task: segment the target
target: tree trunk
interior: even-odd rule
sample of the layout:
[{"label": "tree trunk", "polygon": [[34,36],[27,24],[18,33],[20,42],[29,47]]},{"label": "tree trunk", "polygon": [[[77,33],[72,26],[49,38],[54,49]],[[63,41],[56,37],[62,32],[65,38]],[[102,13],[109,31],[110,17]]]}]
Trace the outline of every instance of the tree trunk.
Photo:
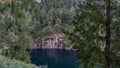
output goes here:
[{"label": "tree trunk", "polygon": [[107,0],[106,3],[106,41],[105,54],[106,61],[105,68],[110,68],[110,0]]},{"label": "tree trunk", "polygon": [[84,59],[84,68],[88,68],[88,63],[86,59]]}]

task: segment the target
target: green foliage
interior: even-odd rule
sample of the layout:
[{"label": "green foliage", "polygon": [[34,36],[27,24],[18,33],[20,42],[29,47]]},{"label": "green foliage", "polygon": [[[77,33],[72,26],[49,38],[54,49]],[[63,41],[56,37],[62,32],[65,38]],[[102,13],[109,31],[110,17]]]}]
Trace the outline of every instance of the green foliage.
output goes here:
[{"label": "green foliage", "polygon": [[[27,1],[29,0],[22,1],[18,0],[11,0],[10,2],[2,3],[0,5],[0,19],[1,17],[0,22],[0,40],[6,41],[5,42],[9,48],[8,50],[4,51],[4,53],[3,54],[11,58],[15,58],[15,59],[27,62],[30,62],[29,54],[26,52],[26,48],[33,48],[34,44],[34,40],[31,33],[34,29],[36,21],[37,21],[35,15],[41,13],[39,12],[40,10],[38,4],[35,3],[31,0]],[[36,20],[35,23],[34,20]]]},{"label": "green foliage", "polygon": [[40,44],[41,44],[41,41],[40,40],[46,36],[53,33],[62,33],[62,29],[68,30],[69,31],[72,26],[72,21],[74,17],[75,13],[75,8],[77,8],[73,6],[73,0],[70,0],[70,4],[69,2],[68,4],[69,0],[56,0],[54,3],[54,0],[52,1],[53,0],[49,1],[49,0],[42,3],[40,3],[41,11],[40,18],[39,16],[40,21],[35,27],[35,29],[33,33],[33,36],[37,43]]},{"label": "green foliage", "polygon": [[41,66],[37,67],[37,66],[33,64],[29,64],[19,61],[13,59],[13,60],[10,59],[0,55],[0,68],[47,68],[47,66]]},{"label": "green foliage", "polygon": [[[84,63],[86,66],[90,67],[94,67],[96,63],[104,64],[105,60],[104,52],[104,48],[103,46],[105,43],[105,17],[105,1],[103,0],[76,0],[56,0],[58,1],[52,0],[44,0],[46,1],[39,4],[32,1],[34,0],[11,0],[11,2],[0,3],[0,44],[4,43],[4,45],[8,45],[9,49],[4,51],[4,55],[8,56],[8,57],[27,62],[30,62],[28,52],[26,52],[26,48],[33,48],[34,43],[38,43],[40,46],[43,37],[53,33],[61,33],[63,29],[64,30],[70,40],[72,45],[74,45],[75,49],[77,49],[77,57],[80,58],[80,63]],[[119,11],[120,11],[119,7],[120,5],[114,1],[110,4],[112,5],[111,9],[112,13],[111,14],[112,18],[111,23],[112,34],[111,35],[111,56],[115,62],[115,64],[119,64],[119,59],[120,43],[120,23],[119,25],[120,19],[120,15]],[[79,6],[76,5],[79,4]],[[40,9],[39,7],[40,4]]]},{"label": "green foliage", "polygon": [[[105,38],[106,34],[105,33],[106,29],[105,26],[105,16],[106,18],[105,13],[106,15],[105,10],[105,1],[88,0],[84,1],[80,1],[78,8],[79,9],[75,12],[77,13],[73,21],[73,30],[69,31],[64,31],[65,34],[68,35],[68,39],[72,42],[70,43],[73,44],[75,49],[77,49],[77,56],[80,60],[80,63],[84,63],[84,67],[87,68],[95,68],[96,63],[100,63],[100,65],[104,66],[103,63],[104,65],[106,61],[105,58],[105,52],[104,48],[105,42]],[[111,59],[110,61],[114,63],[115,62],[119,61],[118,57],[119,57],[120,57],[118,53],[120,51],[117,49],[114,50],[114,48],[119,48],[119,40],[113,40],[117,43],[111,43]],[[118,23],[117,23],[119,19],[119,14],[120,13],[116,12],[116,9],[113,9],[115,10],[111,12],[114,12],[118,13],[117,15],[112,15],[114,16],[114,17],[112,21],[110,22],[113,22],[113,20],[117,20],[117,22],[116,23],[112,23],[112,28],[114,24],[115,28],[113,28],[112,33],[113,35],[115,35],[110,38],[120,37],[116,35],[120,33],[115,33],[115,30],[119,31],[119,27],[115,26],[115,24],[118,25]],[[115,7],[119,8],[117,4],[115,6],[115,2],[112,2],[112,7]],[[116,57],[116,60],[113,61],[113,59],[115,59]],[[118,17],[117,19],[116,16],[118,16]],[[112,39],[111,41],[113,42]],[[117,68],[117,65],[116,66]]]}]

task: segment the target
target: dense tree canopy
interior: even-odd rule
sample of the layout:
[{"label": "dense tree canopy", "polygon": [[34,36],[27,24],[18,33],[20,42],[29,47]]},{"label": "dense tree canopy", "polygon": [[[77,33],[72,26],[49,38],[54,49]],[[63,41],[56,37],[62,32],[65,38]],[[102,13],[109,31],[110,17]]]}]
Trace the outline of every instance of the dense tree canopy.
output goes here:
[{"label": "dense tree canopy", "polygon": [[[32,37],[31,33],[34,29],[35,22],[32,22],[37,18],[34,18],[35,14],[39,13],[38,8],[35,8],[38,6],[32,1],[25,1],[13,0],[5,3],[1,3],[0,6],[0,19],[1,17],[0,24],[0,40],[7,44],[7,45],[9,48],[7,52],[5,53],[10,57],[14,58],[24,61],[29,62],[29,57],[26,51],[24,50],[27,48],[33,47],[34,41]],[[21,56],[22,55],[24,56]]]},{"label": "dense tree canopy", "polygon": [[[106,52],[104,48],[105,48],[106,44],[105,39],[106,41],[106,11],[106,2],[104,1],[88,0],[86,1],[82,1],[79,3],[79,7],[77,11],[76,10],[76,15],[73,21],[73,27],[74,27],[72,31],[71,32],[67,31],[63,31],[68,35],[68,39],[70,39],[72,44],[74,45],[75,49],[77,49],[77,55],[80,60],[81,63],[84,63],[84,67],[86,68],[95,67],[95,65],[96,63],[105,64],[106,60]],[[117,12],[119,9],[119,4],[114,1],[111,1],[111,23],[111,30],[112,28],[111,35],[112,33],[111,37],[110,54],[110,62],[115,66],[119,65],[120,57],[118,52],[120,51],[119,45],[119,40],[117,40],[118,39],[119,39],[117,35],[119,35],[119,26],[116,26],[118,25],[119,19],[119,13]],[[116,39],[116,41],[115,42],[115,37]],[[114,36],[117,36],[117,39],[116,37]],[[118,24],[116,25],[114,24]],[[116,30],[117,28],[117,32]],[[116,32],[118,33],[115,33]]]},{"label": "dense tree canopy", "polygon": [[[71,46],[72,44],[76,50],[77,48],[77,56],[80,60],[80,63],[85,65],[84,66],[87,68],[93,68],[98,64],[101,68],[105,66],[104,65],[106,61],[106,56],[105,58],[106,52],[105,53],[106,35],[106,1],[104,0],[42,0],[39,3],[34,0],[0,0],[0,45],[4,45],[8,47],[8,49],[3,51],[3,55],[4,55],[11,58],[27,62],[30,62],[30,58],[29,53],[25,50],[28,48],[34,48],[34,44],[37,43],[40,48],[42,40],[42,39],[48,35],[55,33],[65,33],[68,38],[69,41],[71,41]],[[111,10],[110,17],[111,18],[110,23],[111,34],[110,41],[110,60],[112,64],[111,66],[115,67],[117,68],[120,63],[120,38],[120,12],[119,14],[120,8],[120,4],[119,0],[111,0],[111,3],[110,12]]]}]

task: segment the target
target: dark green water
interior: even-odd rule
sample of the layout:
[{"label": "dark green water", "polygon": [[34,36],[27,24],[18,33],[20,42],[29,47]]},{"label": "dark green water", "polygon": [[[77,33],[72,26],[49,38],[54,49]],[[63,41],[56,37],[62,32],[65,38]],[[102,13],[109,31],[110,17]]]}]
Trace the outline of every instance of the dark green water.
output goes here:
[{"label": "dark green water", "polygon": [[31,57],[32,62],[31,60],[32,63],[38,65],[36,66],[45,65],[47,64],[48,66],[48,68],[78,68],[77,60],[78,62],[78,60],[75,55],[75,51],[70,50],[66,50],[52,49],[47,49],[49,50],[45,49],[34,49],[36,50],[32,50],[30,53]]}]

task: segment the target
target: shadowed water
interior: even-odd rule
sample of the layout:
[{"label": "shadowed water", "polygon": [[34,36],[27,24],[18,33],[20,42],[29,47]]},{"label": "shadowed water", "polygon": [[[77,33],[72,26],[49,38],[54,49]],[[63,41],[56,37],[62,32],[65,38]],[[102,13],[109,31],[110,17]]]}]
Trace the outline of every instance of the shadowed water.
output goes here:
[{"label": "shadowed water", "polygon": [[40,65],[46,65],[47,63],[48,67],[49,68],[78,68],[77,60],[78,62],[78,60],[75,55],[75,51],[70,50],[66,50],[54,49],[34,49],[33,51],[32,49],[30,53],[31,57],[31,62],[39,66]]}]

